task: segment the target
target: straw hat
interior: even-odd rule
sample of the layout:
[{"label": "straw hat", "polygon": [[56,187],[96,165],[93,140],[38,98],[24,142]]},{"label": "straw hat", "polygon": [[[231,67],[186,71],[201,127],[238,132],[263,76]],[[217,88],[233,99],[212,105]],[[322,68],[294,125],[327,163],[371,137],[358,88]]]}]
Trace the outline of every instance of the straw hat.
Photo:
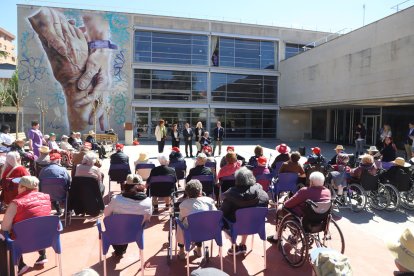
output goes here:
[{"label": "straw hat", "polygon": [[348,258],[344,255],[332,249],[324,248],[317,248],[311,251],[311,261],[314,266],[315,271],[317,276],[339,275],[344,276],[353,275],[352,269],[349,262]]},{"label": "straw hat", "polygon": [[15,143],[25,143],[25,139],[21,138],[19,138],[15,140]]},{"label": "straw hat", "polygon": [[344,150],[344,147],[341,145],[337,145],[335,149],[333,150]]},{"label": "straw hat", "polygon": [[96,133],[92,130],[91,130],[87,133],[90,135],[94,135]]},{"label": "straw hat", "polygon": [[66,139],[70,138],[66,135],[62,135],[61,140]]},{"label": "straw hat", "polygon": [[276,147],[276,151],[277,151],[282,154],[285,154],[290,152],[291,151],[290,147],[283,143],[277,146]]},{"label": "straw hat", "polygon": [[398,263],[405,268],[413,272],[414,272],[414,237],[413,235],[414,229],[406,228],[397,242],[387,242],[387,246],[391,253],[395,258]]},{"label": "straw hat", "polygon": [[38,188],[39,182],[38,178],[37,178],[33,176],[24,176],[20,178],[19,185],[21,185],[28,188],[29,189],[33,190]]},{"label": "straw hat", "polygon": [[379,151],[376,146],[370,146],[368,150],[366,151],[369,152],[378,152]]},{"label": "straw hat", "polygon": [[404,158],[398,157],[393,161],[392,162],[392,163],[398,166],[405,167],[411,167],[411,164],[410,164],[404,161],[406,160],[402,159]]},{"label": "straw hat", "polygon": [[39,149],[39,152],[43,154],[49,154],[50,152],[50,151],[49,147],[45,146],[41,146]]},{"label": "straw hat", "polygon": [[146,153],[143,152],[139,154],[139,156],[138,161],[143,162],[143,161],[147,161],[148,159],[148,157]]}]

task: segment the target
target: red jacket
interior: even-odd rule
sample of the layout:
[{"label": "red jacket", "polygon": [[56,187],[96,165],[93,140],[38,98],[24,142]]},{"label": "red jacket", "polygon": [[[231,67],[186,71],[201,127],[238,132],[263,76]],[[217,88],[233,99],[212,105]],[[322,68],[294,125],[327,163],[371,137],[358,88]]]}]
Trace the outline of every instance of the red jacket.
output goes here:
[{"label": "red jacket", "polygon": [[16,204],[17,208],[16,214],[13,220],[13,224],[30,218],[50,215],[51,209],[50,195],[42,193],[32,190],[31,191],[27,191],[20,194],[15,198],[12,202]]}]

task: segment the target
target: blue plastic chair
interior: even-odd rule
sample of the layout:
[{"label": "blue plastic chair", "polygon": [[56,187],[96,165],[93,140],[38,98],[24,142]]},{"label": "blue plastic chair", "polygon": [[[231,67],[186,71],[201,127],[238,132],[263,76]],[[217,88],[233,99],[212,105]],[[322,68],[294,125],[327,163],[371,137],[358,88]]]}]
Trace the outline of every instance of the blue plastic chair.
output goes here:
[{"label": "blue plastic chair", "polygon": [[381,162],[381,165],[384,170],[387,170],[393,166],[394,166],[394,163],[390,162]]},{"label": "blue plastic chair", "polygon": [[214,239],[219,247],[219,254],[220,258],[221,270],[223,270],[222,247],[222,233],[221,233],[223,224],[222,219],[223,219],[223,215],[222,211],[216,210],[211,211],[203,211],[192,214],[187,217],[188,227],[184,226],[184,225],[177,217],[176,220],[177,224],[182,230],[184,234],[184,244],[186,253],[187,265],[187,275],[190,275],[189,260],[189,256],[188,252],[190,251],[192,242],[202,242],[206,241],[211,240],[211,251],[210,255],[212,254],[213,240]]},{"label": "blue plastic chair", "polygon": [[187,165],[185,160],[181,160],[176,162],[171,162],[169,163],[169,167],[174,168],[176,172],[177,179],[178,181],[184,179],[185,179],[186,175]]},{"label": "blue plastic chair", "polygon": [[205,165],[206,167],[210,168],[213,173],[215,180],[217,177],[217,164],[216,162],[208,161],[207,161]]},{"label": "blue plastic chair", "polygon": [[203,188],[203,192],[208,196],[214,194],[214,186],[215,182],[214,179],[214,175],[198,175],[192,177],[192,180],[195,179],[199,180],[202,184]]},{"label": "blue plastic chair", "polygon": [[235,186],[235,176],[233,175],[229,175],[231,176],[225,176],[220,178],[219,181],[219,185],[218,200],[218,204],[221,205],[221,201],[222,201],[221,197],[222,193],[226,192],[230,188]]},{"label": "blue plastic chair", "polygon": [[261,174],[254,177],[256,178],[256,182],[260,184],[262,186],[263,190],[267,192],[269,190],[272,178],[273,178],[273,175],[271,174]]},{"label": "blue plastic chair", "polygon": [[[14,275],[17,275],[19,261],[23,254],[37,251],[52,247],[56,254],[59,265],[59,275],[62,275],[61,252],[60,232],[62,229],[62,224],[57,216],[43,216],[41,217],[36,217],[24,220],[13,225],[12,231],[15,239],[11,239],[9,232],[5,231],[5,235],[8,251],[7,253],[9,258],[11,252],[11,254],[13,263]],[[10,276],[10,268],[8,262],[8,271]]]},{"label": "blue plastic chair", "polygon": [[148,186],[148,193],[150,197],[154,196],[159,197],[168,197],[172,194],[171,193],[177,190],[176,184],[177,180],[176,177],[169,175],[165,175],[167,176],[152,176],[149,180],[147,184]]},{"label": "blue plastic chair", "polygon": [[114,181],[121,183],[121,182],[125,182],[128,174],[132,173],[131,172],[129,165],[125,164],[111,164],[109,168],[108,174],[109,176],[109,196],[111,193],[111,182]]},{"label": "blue plastic chair", "polygon": [[273,194],[272,195],[273,199],[276,199],[276,203],[278,202],[279,198],[279,194],[282,192],[290,192],[295,193],[297,192],[297,188],[298,174],[296,173],[280,173],[277,180],[273,183],[272,184],[271,190]]},{"label": "blue plastic chair", "polygon": [[282,161],[278,162],[276,162],[275,167],[272,171],[273,178],[278,178],[279,174],[279,171],[284,162]]},{"label": "blue plastic chair", "polygon": [[65,206],[64,210],[65,212],[64,224],[65,228],[67,225],[68,203],[69,190],[69,186],[65,179],[61,178],[41,178],[40,181],[39,187],[39,191],[50,195],[51,202],[52,201],[64,202]]},{"label": "blue plastic chair", "polygon": [[143,223],[144,217],[143,215],[119,214],[114,214],[104,218],[103,222],[105,226],[105,231],[102,230],[101,222],[98,218],[97,227],[99,232],[100,246],[100,261],[102,261],[102,254],[104,257],[104,276],[108,275],[107,274],[106,261],[106,255],[109,249],[110,245],[120,245],[129,243],[136,242],[139,248],[140,253],[141,265],[141,274],[144,275],[144,255],[143,251],[144,247],[144,239],[143,235],[144,231],[144,227]]},{"label": "blue plastic chair", "polygon": [[[265,220],[268,212],[268,208],[264,207],[252,207],[248,208],[238,209],[236,212],[236,222],[231,222],[225,218],[224,219],[229,226],[229,233],[232,241],[233,251],[234,253],[236,250],[236,244],[237,236],[242,235],[251,235],[258,234],[260,238],[263,242],[264,252],[264,269],[266,269],[266,243]],[[233,253],[234,273],[236,273],[236,254]],[[253,236],[252,237],[252,242],[251,246],[253,249]]]},{"label": "blue plastic chair", "polygon": [[139,163],[135,165],[136,174],[138,174],[142,177],[145,182],[149,176],[152,169],[155,168],[155,164],[151,163]]}]

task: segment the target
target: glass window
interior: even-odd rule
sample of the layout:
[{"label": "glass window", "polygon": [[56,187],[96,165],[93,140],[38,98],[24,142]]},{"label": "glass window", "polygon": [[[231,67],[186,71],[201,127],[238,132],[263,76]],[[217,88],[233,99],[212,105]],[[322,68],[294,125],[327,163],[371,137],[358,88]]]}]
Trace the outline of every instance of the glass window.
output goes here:
[{"label": "glass window", "polygon": [[[305,51],[303,47],[304,47],[306,46],[302,44],[298,44],[286,43],[285,52],[285,59],[287,59],[291,57],[296,55]],[[305,47],[311,48],[313,48],[313,46],[309,45]]]},{"label": "glass window", "polygon": [[144,31],[135,31],[135,39],[134,62],[141,62],[165,63],[182,64],[207,65],[208,41],[208,37],[201,35],[182,34]]},{"label": "glass window", "polygon": [[207,98],[207,73],[198,72],[163,70],[135,69],[134,72],[134,88],[135,90],[134,99],[161,100],[197,101],[206,102]]},{"label": "glass window", "polygon": [[277,77],[273,76],[247,75],[217,73],[211,73],[211,86],[212,102],[243,102],[266,103],[277,103]]},{"label": "glass window", "polygon": [[274,42],[231,38],[227,38],[219,37],[219,47],[214,50],[212,58],[214,60],[218,52],[218,61],[212,63],[220,66],[231,67],[236,67],[258,69],[275,69],[275,51]]}]

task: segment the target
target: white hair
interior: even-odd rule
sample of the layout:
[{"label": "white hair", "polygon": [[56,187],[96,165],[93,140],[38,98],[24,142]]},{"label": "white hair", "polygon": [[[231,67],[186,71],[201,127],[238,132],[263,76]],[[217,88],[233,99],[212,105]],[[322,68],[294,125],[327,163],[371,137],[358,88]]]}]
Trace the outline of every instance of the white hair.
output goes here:
[{"label": "white hair", "polygon": [[235,174],[235,185],[238,186],[253,186],[256,182],[256,180],[251,170],[250,170],[245,167],[242,167],[236,171]]},{"label": "white hair", "polygon": [[205,164],[207,161],[207,157],[205,153],[199,153],[197,156],[197,160],[203,164]]},{"label": "white hair", "polygon": [[157,158],[160,164],[163,165],[168,165],[169,163],[169,156],[167,154],[163,153],[159,154]]},{"label": "white hair", "polygon": [[19,165],[19,161],[21,160],[20,154],[18,152],[14,151],[11,151],[7,153],[6,158],[6,164],[12,167]]},{"label": "white hair", "polygon": [[312,186],[323,186],[325,181],[325,177],[324,176],[321,172],[315,171],[316,172],[312,172],[309,177],[311,187]]},{"label": "white hair", "polygon": [[93,166],[96,162],[97,158],[95,152],[91,151],[88,151],[84,156],[82,162],[82,164],[89,165],[89,166]]}]

